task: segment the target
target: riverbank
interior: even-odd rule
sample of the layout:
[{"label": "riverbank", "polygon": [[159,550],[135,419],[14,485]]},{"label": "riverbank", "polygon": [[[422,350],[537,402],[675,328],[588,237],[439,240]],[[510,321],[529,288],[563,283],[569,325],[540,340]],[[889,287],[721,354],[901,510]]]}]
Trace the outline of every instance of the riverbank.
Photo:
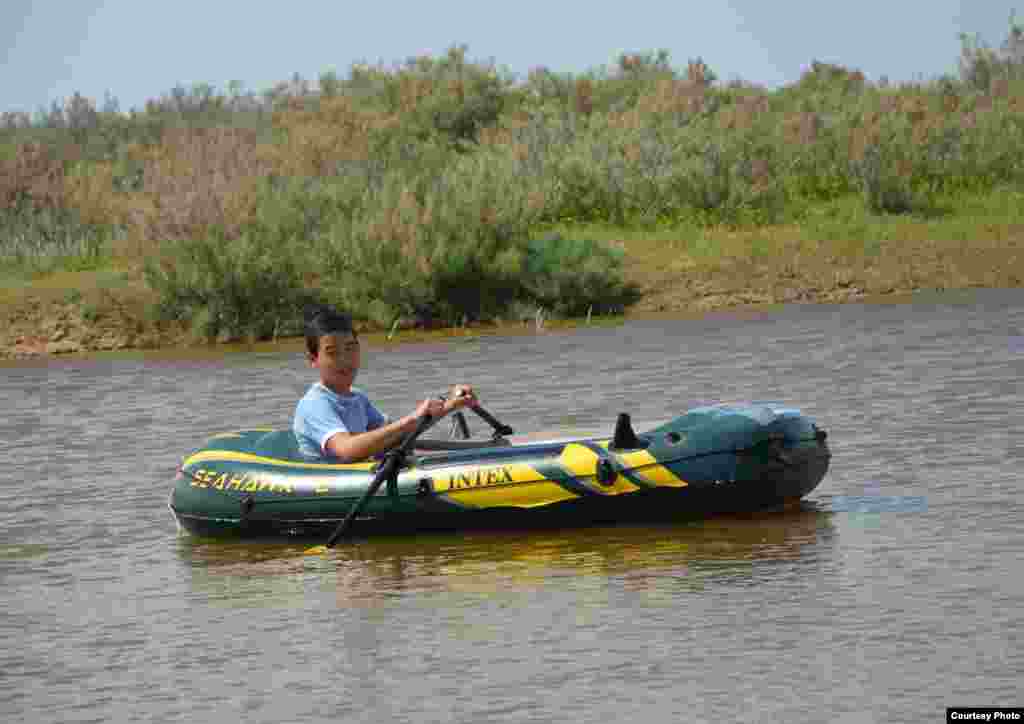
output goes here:
[{"label": "riverbank", "polygon": [[960,76],[906,84],[869,81],[860,71],[813,61],[796,83],[770,90],[748,82],[718,83],[714,71],[699,59],[674,69],[666,52],[622,54],[616,64],[576,75],[540,68],[519,79],[491,61],[473,61],[463,45],[391,66],[355,64],[344,79],[331,71],[315,86],[292,82],[267,95],[218,94],[211,86],[181,87],[127,115],[79,96],[36,120],[6,115],[0,124],[0,356],[32,357],[106,350],[167,348],[300,333],[297,311],[320,295],[388,331],[398,316],[413,315],[403,329],[476,318],[516,325],[551,316],[686,314],[754,305],[843,301],[929,289],[1019,286],[1022,277],[1019,241],[1024,224],[1024,87],[1016,46],[1023,31],[1013,22],[1000,52],[962,37]]},{"label": "riverbank", "polygon": [[[1024,283],[1024,193],[1008,190],[962,201],[955,214],[935,217],[869,216],[842,205],[825,208],[798,225],[735,229],[669,229],[654,231],[632,231],[603,227],[565,227],[561,233],[614,242],[625,248],[623,275],[642,293],[638,302],[625,311],[625,318],[654,314],[686,315],[717,310],[791,303],[836,303],[909,294],[921,290],[1020,287]],[[58,271],[38,278],[0,278],[0,358],[35,358],[113,350],[209,347],[210,341],[195,338],[187,324],[156,321],[150,311],[157,297],[145,284],[140,264],[123,263],[86,271]],[[472,333],[498,333],[515,329],[574,325],[585,321],[530,318],[472,329],[412,329],[409,323],[392,332],[393,341]],[[383,341],[392,331],[365,326],[362,332],[378,332]],[[596,309],[591,323],[606,319],[610,310]]]}]

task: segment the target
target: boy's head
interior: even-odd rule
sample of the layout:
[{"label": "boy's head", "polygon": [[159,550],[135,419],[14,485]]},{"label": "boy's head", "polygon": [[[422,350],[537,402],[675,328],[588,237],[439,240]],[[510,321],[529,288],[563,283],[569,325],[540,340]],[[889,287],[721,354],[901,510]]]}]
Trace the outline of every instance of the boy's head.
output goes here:
[{"label": "boy's head", "polygon": [[350,318],[330,307],[324,306],[310,309],[306,315],[305,333],[307,356],[311,366],[319,370],[321,379],[325,385],[338,391],[346,391],[351,385],[360,366],[359,341]]}]

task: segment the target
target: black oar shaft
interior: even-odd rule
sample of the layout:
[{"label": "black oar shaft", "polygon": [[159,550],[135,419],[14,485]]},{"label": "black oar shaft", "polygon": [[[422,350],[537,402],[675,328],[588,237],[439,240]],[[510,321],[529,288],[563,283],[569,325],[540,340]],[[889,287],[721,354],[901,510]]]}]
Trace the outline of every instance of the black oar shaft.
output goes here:
[{"label": "black oar shaft", "polygon": [[471,436],[467,422],[462,411],[460,409],[454,413],[454,421],[459,433],[463,439],[469,439]]},{"label": "black oar shaft", "polygon": [[379,471],[380,475],[376,476],[371,484],[363,495],[338,526],[327,541],[326,544],[327,548],[333,547],[336,543],[344,534],[352,521],[361,511],[367,502],[387,479],[390,475],[390,458],[383,463]]},{"label": "black oar shaft", "polygon": [[[478,404],[469,407],[486,422],[500,435],[509,435],[514,434],[513,428],[501,422]],[[455,412],[460,421],[461,427],[464,437],[469,437],[468,430],[461,412]],[[458,397],[465,397],[465,391],[460,390]],[[441,395],[440,400],[447,400],[445,395]]]},{"label": "black oar shaft", "polygon": [[388,453],[366,491],[341,522],[326,542],[326,547],[331,548],[343,536],[353,519],[360,513],[367,502],[387,479],[397,474],[398,469],[415,440],[430,426],[432,418],[429,414],[421,418],[416,430],[403,441],[399,447]]},{"label": "black oar shaft", "polygon": [[501,435],[509,435],[515,433],[512,428],[499,421],[488,412],[478,405],[470,408],[482,419],[494,428],[497,433]]}]

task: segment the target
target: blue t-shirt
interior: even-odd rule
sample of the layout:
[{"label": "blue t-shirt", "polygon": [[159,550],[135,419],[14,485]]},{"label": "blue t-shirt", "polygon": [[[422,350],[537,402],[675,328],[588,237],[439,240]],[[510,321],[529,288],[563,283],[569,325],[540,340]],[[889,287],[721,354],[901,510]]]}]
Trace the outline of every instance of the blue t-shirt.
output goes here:
[{"label": "blue t-shirt", "polygon": [[359,433],[375,429],[387,423],[388,419],[372,404],[364,393],[355,389],[345,394],[338,394],[318,382],[312,385],[297,405],[293,422],[293,429],[301,453],[307,457],[336,459],[332,454],[324,450],[324,444],[335,434],[340,432]]}]

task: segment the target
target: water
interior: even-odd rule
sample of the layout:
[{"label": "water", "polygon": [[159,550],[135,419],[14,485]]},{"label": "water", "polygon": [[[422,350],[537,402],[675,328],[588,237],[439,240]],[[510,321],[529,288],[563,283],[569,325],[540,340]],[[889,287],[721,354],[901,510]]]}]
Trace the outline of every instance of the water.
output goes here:
[{"label": "water", "polygon": [[180,455],[212,433],[250,426],[288,426],[295,403],[313,377],[298,350],[189,360],[151,358],[56,362],[0,368],[0,492],[0,719],[6,722],[207,721],[659,721],[940,721],[946,706],[1021,704],[1024,675],[1024,537],[1020,493],[1024,455],[1024,289],[938,296],[900,305],[797,306],[781,312],[633,322],[621,327],[365,350],[359,382],[386,413],[405,414],[419,397],[461,380],[475,384],[489,410],[521,431],[611,430],[617,411],[630,411],[638,429],[705,402],[762,399],[799,406],[831,434],[832,470],[799,512],[672,525],[392,538],[358,542],[323,556],[303,556],[303,545],[212,543],[179,536],[165,504]]}]

